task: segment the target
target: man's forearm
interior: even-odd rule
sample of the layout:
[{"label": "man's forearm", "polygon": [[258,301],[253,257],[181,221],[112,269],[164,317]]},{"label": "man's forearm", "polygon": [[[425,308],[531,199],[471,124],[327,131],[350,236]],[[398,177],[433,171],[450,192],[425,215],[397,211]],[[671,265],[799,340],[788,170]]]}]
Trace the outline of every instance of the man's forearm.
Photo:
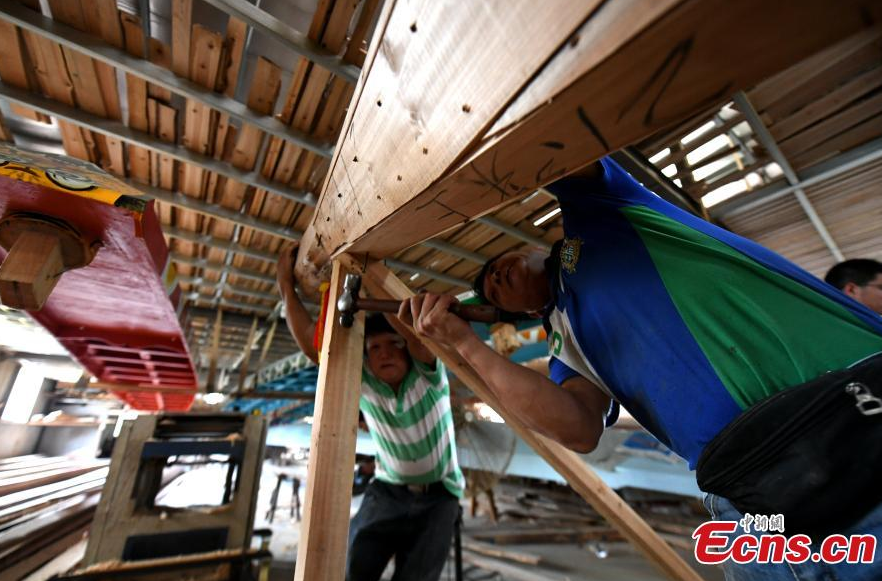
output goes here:
[{"label": "man's forearm", "polygon": [[572,449],[584,452],[593,448],[603,428],[598,414],[586,409],[578,397],[536,372],[509,360],[492,350],[475,335],[469,335],[454,346],[457,351],[479,374],[506,410],[518,417],[531,429],[557,441]]},{"label": "man's forearm", "polygon": [[315,330],[315,323],[311,316],[302,303],[293,285],[289,283],[283,283],[278,286],[285,306],[286,322],[290,331],[301,350],[311,360],[317,363],[317,352],[313,344],[313,338]]}]

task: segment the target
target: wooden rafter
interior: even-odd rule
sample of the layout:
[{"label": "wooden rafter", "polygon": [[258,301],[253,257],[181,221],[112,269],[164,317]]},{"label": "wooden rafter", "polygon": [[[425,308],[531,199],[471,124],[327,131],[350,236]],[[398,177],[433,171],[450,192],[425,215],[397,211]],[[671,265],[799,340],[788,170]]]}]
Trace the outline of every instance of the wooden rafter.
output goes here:
[{"label": "wooden rafter", "polygon": [[[396,3],[381,25],[343,132],[313,222],[317,243],[327,252],[359,251],[383,257],[495,209],[608,153],[689,117],[879,19],[882,9],[877,2],[853,0],[843,4],[817,0],[799,3],[731,2],[724,0],[633,0],[602,4],[597,13],[562,15],[552,3],[507,3],[493,15],[520,13],[530,18],[505,20],[498,37],[534,40],[529,23],[542,22],[544,42],[528,48],[520,43],[513,67],[500,66],[498,52],[486,59],[488,30],[478,26],[483,15],[459,9],[441,19],[435,2]],[[500,91],[488,91],[484,79],[492,79]],[[457,49],[451,50],[447,39],[457,37]],[[469,35],[472,26],[481,29],[480,35]],[[567,22],[580,24],[574,35]],[[426,56],[443,52],[444,60]]]}]

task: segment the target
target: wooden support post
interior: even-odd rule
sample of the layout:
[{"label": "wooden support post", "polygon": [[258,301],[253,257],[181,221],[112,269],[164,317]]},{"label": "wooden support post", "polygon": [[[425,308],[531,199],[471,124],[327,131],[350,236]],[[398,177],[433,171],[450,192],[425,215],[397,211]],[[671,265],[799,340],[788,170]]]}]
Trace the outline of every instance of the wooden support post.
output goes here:
[{"label": "wooden support post", "polygon": [[209,369],[205,388],[205,392],[216,391],[216,381],[222,327],[223,309],[219,306],[217,312],[214,324],[210,356]]},{"label": "wooden support post", "polygon": [[264,342],[259,361],[259,365],[262,365],[266,359],[267,355],[272,344],[273,339],[275,334],[278,323],[278,318],[274,319],[266,336]]},{"label": "wooden support post", "polygon": [[339,581],[344,580],[352,484],[363,355],[363,315],[358,315],[352,328],[344,328],[340,324],[335,302],[343,287],[343,279],[348,271],[339,260],[333,263],[329,305],[320,355],[320,364],[301,533],[296,564],[295,581]]},{"label": "wooden support post", "polygon": [[4,305],[18,309],[37,310],[41,308],[60,278],[63,267],[61,248],[61,242],[58,237],[42,232],[25,232],[20,235],[0,268],[0,300]]},{"label": "wooden support post", "polygon": [[244,348],[242,361],[240,365],[240,372],[237,393],[241,394],[244,390],[245,383],[251,357],[252,349],[259,319],[257,316],[254,316]]},{"label": "wooden support post", "polygon": [[[645,554],[647,558],[672,579],[681,580],[700,581],[700,577],[639,515],[588,466],[580,456],[557,443],[528,429],[519,417],[510,413],[487,386],[478,374],[458,353],[427,340],[423,340],[426,346],[443,361],[447,368],[466,384],[473,392],[502,416],[510,427],[560,474],[577,493],[581,496],[627,539]],[[363,284],[374,297],[402,299],[413,296],[413,292],[382,263],[374,261],[363,275]],[[352,267],[357,267],[357,263],[351,262]]]}]

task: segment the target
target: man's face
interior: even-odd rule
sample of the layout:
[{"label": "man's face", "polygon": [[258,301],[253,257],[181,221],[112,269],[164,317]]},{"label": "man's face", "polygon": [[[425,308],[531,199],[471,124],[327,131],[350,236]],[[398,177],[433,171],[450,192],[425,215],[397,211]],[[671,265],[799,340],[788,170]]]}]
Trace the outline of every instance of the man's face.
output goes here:
[{"label": "man's face", "polygon": [[865,285],[859,286],[854,283],[848,283],[844,289],[845,293],[866,306],[878,314],[882,315],[882,274],[878,274],[875,278]]},{"label": "man's face", "polygon": [[409,369],[409,356],[404,338],[394,333],[379,333],[365,338],[365,347],[368,366],[373,375],[391,386],[396,387],[402,382]]},{"label": "man's face", "polygon": [[534,248],[508,252],[496,259],[489,268],[484,279],[484,294],[489,302],[505,311],[514,312],[537,312],[544,308],[550,299],[547,276],[545,270],[546,251]]}]

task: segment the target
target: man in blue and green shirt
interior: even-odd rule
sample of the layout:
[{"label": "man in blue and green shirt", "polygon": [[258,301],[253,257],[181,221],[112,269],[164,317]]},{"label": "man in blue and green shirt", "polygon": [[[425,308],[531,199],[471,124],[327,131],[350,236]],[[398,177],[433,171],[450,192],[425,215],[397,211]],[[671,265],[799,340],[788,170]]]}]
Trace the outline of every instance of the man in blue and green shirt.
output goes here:
[{"label": "man in blue and green shirt", "polygon": [[[695,467],[706,445],[745,410],[777,393],[882,352],[882,320],[870,310],[771,251],[675,207],[644,188],[611,159],[607,159],[548,187],[560,202],[565,237],[550,252],[530,248],[508,252],[488,262],[476,281],[475,292],[501,309],[544,318],[549,331],[550,379],[502,358],[483,344],[467,324],[447,311],[455,299],[448,296],[420,296],[414,326],[419,334],[455,348],[482,376],[510,412],[520,415],[529,427],[577,451],[593,450],[605,426],[614,422],[621,404],[650,432]],[[882,508],[875,527],[882,532]],[[717,499],[717,517],[726,499]]]},{"label": "man in blue and green shirt", "polygon": [[[365,351],[359,406],[377,451],[375,477],[366,490],[359,510],[350,525],[346,581],[378,581],[391,558],[395,558],[395,581],[434,581],[439,578],[448,555],[465,481],[457,460],[449,384],[443,364],[404,326],[397,332],[382,314],[367,316],[365,323]],[[298,298],[292,268],[297,245],[280,256],[277,273],[279,287],[286,306],[287,324],[303,352],[316,363],[318,358],[312,339],[315,323]]]}]

